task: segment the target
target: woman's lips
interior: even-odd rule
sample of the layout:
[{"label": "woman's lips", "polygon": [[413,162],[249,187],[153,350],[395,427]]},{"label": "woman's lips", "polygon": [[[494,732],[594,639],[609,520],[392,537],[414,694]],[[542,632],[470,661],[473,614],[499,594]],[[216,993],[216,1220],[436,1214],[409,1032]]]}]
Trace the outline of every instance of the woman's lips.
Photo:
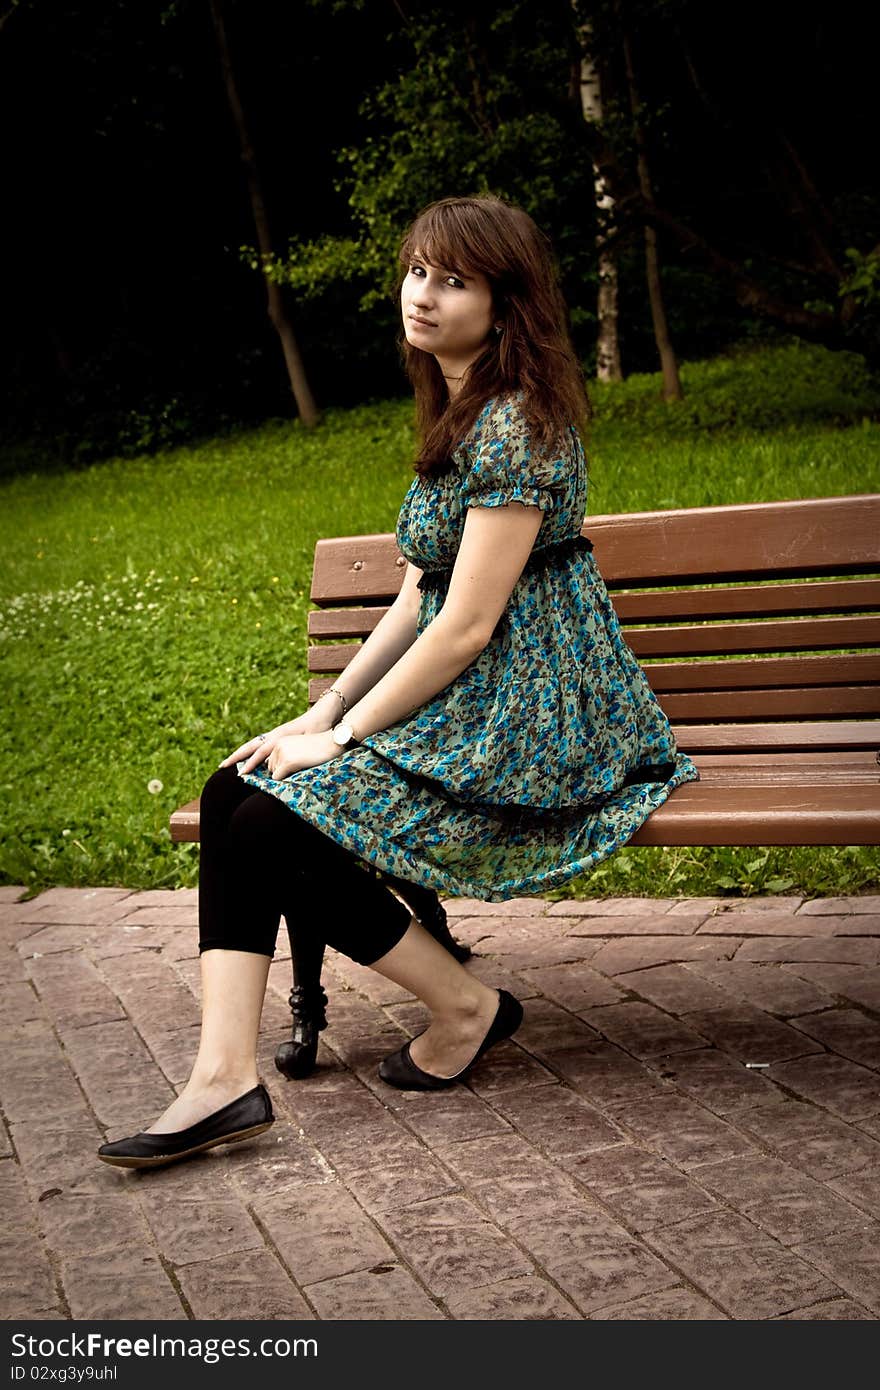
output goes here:
[{"label": "woman's lips", "polygon": [[432,327],[438,326],[433,322],[417,316],[410,316],[409,321],[417,326]]}]

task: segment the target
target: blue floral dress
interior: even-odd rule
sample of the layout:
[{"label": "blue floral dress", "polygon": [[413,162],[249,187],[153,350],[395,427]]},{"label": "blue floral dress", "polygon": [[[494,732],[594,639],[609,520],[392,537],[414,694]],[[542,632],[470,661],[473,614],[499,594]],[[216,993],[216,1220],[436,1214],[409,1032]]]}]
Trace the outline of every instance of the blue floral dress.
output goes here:
[{"label": "blue floral dress", "polygon": [[460,675],[418,710],[327,763],[274,780],[263,767],[244,777],[248,783],[283,800],[302,817],[376,869],[449,895],[496,901],[544,892],[588,871],[625,843],[679,784],[699,777],[691,760],[677,752],[669,724],[623,636],[588,542],[579,536],[586,509],[587,477],[583,450],[575,429],[552,451],[532,449],[528,427],[514,395],[489,401],[452,457],[453,468],[439,478],[413,480],[399,513],[396,537],[402,555],[422,571],[418,632],[425,630],[444,602],[468,507],[495,507],[515,501],[540,508],[544,517],[529,559],[486,648]]}]

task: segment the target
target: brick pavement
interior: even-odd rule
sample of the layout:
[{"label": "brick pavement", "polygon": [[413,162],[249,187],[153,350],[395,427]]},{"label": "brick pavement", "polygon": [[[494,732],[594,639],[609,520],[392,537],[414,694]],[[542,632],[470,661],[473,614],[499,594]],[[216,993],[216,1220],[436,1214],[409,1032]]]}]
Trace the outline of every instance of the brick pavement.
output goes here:
[{"label": "brick pavement", "polygon": [[802,899],[448,902],[455,932],[478,952],[469,968],[524,1000],[525,1021],[516,1038],[491,1051],[464,1086],[438,1094],[392,1092],[375,1076],[378,1060],[425,1024],[423,1007],[402,990],[331,952],[325,971],[331,1010],[315,1076],[289,1083],[274,1070],[272,1053],[287,1029],[288,959],[272,963],[261,1034],[261,1071],[273,1097],[279,1123],[258,1139],[155,1172],[127,1172],[98,1163],[96,1147],[150,1123],[184,1082],[197,1044],[199,981],[195,893],[55,889],[27,902],[9,887],[0,889],[0,1065],[3,1318],[141,1319],[877,1319],[880,1303],[880,897]]}]

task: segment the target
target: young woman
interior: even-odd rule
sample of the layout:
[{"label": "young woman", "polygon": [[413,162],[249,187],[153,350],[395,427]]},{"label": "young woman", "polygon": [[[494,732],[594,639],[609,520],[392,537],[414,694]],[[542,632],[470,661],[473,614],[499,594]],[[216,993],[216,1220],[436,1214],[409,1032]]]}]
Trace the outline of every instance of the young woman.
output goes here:
[{"label": "young woman", "polygon": [[187,1086],[146,1132],[101,1147],[100,1158],[124,1166],[153,1166],[258,1133],[273,1122],[271,1103],[256,1071],[257,1034],[269,966],[282,913],[296,932],[311,933],[417,995],[431,1011],[430,1027],[382,1062],[378,1074],[392,1087],[439,1090],[460,1080],[491,1045],[514,1034],[523,1014],[517,1000],[478,981],[422,927],[371,868],[453,895],[496,901],[547,890],[587,871],[625,842],[676,786],[697,776],[693,763],[677,752],[669,726],[623,637],[581,528],[586,508],[586,467],[579,434],[589,409],[547,240],[524,212],[492,198],[453,198],[433,204],[418,216],[403,242],[400,299],[406,365],[415,390],[421,442],[415,477],[398,515],[397,542],[408,563],[400,594],[341,676],[308,712],[240,745],[204,787],[201,815],[200,924],[203,1018],[199,1051]]}]

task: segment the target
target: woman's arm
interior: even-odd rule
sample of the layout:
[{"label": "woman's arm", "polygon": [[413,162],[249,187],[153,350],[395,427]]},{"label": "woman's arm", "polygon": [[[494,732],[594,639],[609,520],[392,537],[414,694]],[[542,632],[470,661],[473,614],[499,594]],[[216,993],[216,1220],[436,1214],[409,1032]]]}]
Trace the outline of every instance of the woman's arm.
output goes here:
[{"label": "woman's arm", "polygon": [[504,507],[468,507],[463,533],[446,600],[436,617],[395,663],[351,708],[345,717],[359,740],[389,726],[413,713],[453,681],[477,657],[489,641],[529,555],[544,515],[537,507],[512,503]]},{"label": "woman's arm", "polygon": [[[528,558],[542,521],[541,509],[516,502],[505,506],[468,508],[464,529],[446,600],[437,616],[344,716],[360,740],[409,716],[453,681],[486,647]],[[226,760],[226,764],[243,760],[242,772],[249,772],[264,761],[273,777],[280,778],[344,755],[326,726],[319,732],[303,721],[315,717],[313,711],[284,730],[275,730],[262,745],[253,740]],[[366,644],[341,679],[350,675],[351,689],[379,668]],[[386,644],[384,635],[377,647],[386,657],[407,630],[404,620],[395,618],[388,628],[397,635]],[[331,723],[338,723],[339,714],[332,714]],[[399,606],[406,612],[408,599]],[[380,633],[378,624],[370,639]]]}]

